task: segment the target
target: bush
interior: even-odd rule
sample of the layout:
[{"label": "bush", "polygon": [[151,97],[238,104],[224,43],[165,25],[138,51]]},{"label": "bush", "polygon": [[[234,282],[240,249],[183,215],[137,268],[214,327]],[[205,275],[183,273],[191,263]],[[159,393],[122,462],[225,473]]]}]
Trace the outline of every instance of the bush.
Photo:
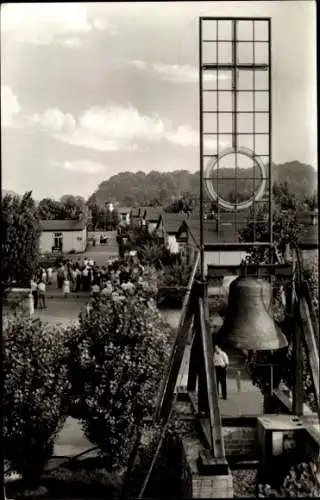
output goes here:
[{"label": "bush", "polygon": [[85,460],[77,461],[73,463],[66,464],[51,471],[47,472],[43,475],[42,482],[47,488],[51,497],[56,498],[62,497],[63,498],[119,498],[121,490],[121,479],[115,475],[105,470],[97,458],[92,465]]},{"label": "bush", "polygon": [[320,494],[320,489],[319,485],[316,480],[315,476],[316,468],[315,464],[309,463],[299,463],[292,467],[287,475],[284,480],[283,484],[281,488],[281,496],[288,497],[286,496],[295,497],[312,497],[319,498]]},{"label": "bush", "polygon": [[[79,330],[69,336],[68,345],[70,349],[70,366],[72,370],[72,392],[71,399],[78,401],[79,416],[82,420],[85,434],[90,441],[98,445],[105,458],[108,470],[125,467],[131,448],[131,444],[143,416],[147,414],[153,409],[156,395],[169,354],[170,338],[171,330],[161,318],[154,301],[154,283],[143,279],[146,277],[136,275],[136,280],[120,284],[120,269],[115,274],[107,295],[102,294],[91,300],[90,314],[81,314]],[[127,271],[127,279],[133,279],[133,268]],[[152,270],[143,270],[147,274]]]},{"label": "bush", "polygon": [[29,286],[31,278],[37,267],[39,256],[40,224],[35,203],[31,196],[32,192],[27,192],[22,196],[8,194],[3,197],[2,204],[2,222],[1,226],[2,242],[2,248],[1,277],[2,283],[11,285],[14,281],[17,286]]},{"label": "bush", "polygon": [[63,397],[68,388],[67,371],[65,364],[66,352],[63,339],[63,333],[59,326],[44,325],[38,320],[19,316],[15,318],[8,318],[3,332],[4,348],[3,368],[4,374],[3,409],[4,458],[8,460],[13,468],[22,475],[24,482],[28,488],[36,487],[44,467],[53,452],[54,439],[63,424],[62,407]]}]

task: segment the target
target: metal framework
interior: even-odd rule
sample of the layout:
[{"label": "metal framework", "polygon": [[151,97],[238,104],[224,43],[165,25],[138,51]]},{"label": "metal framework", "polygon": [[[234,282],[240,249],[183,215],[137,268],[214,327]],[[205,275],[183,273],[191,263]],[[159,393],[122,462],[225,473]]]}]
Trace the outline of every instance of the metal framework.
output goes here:
[{"label": "metal framework", "polygon": [[[199,22],[199,77],[200,127],[200,244],[203,252],[205,185],[211,184],[216,194],[218,220],[222,209],[231,211],[229,220],[235,228],[234,240],[229,243],[239,243],[238,232],[247,222],[249,215],[252,221],[253,231],[252,242],[256,242],[256,226],[263,217],[265,223],[269,225],[270,238],[265,246],[272,246],[272,208],[271,204],[272,184],[271,175],[272,153],[271,134],[272,130],[271,115],[271,25],[270,18],[230,18],[200,17]],[[253,206],[249,214],[241,214],[240,209],[247,207]],[[250,204],[242,203],[245,195],[250,200]],[[264,197],[259,189],[264,184]],[[224,236],[217,233],[217,242]],[[258,165],[262,163],[265,167],[263,172]],[[223,207],[222,199],[227,202]],[[226,200],[226,192],[230,199]]]},{"label": "metal framework", "polygon": [[[215,181],[214,191],[218,201],[218,218],[224,195],[223,182],[230,181],[234,183],[236,199],[232,207],[233,222],[238,230],[248,219],[239,211],[245,207],[239,203],[237,195],[240,187],[238,153],[247,155],[255,167],[255,160],[264,162],[261,181],[266,187],[265,197],[260,197],[256,182],[255,168],[251,168],[253,175],[245,178],[253,182],[253,192],[249,198],[252,207],[251,220],[254,227],[252,242],[239,242],[235,234],[235,242],[218,241],[210,246],[218,249],[244,248],[265,245],[272,250],[272,245],[271,120],[271,32],[270,19],[201,17],[199,24],[200,117],[200,252],[197,253],[185,295],[179,324],[167,371],[161,385],[154,420],[161,421],[162,430],[158,445],[138,497],[143,498],[170,419],[177,394],[176,384],[186,344],[190,341],[191,347],[186,395],[192,405],[196,419],[200,425],[205,446],[204,452],[199,454],[198,469],[200,474],[227,474],[228,468],[225,453],[216,379],[213,360],[213,349],[208,320],[208,281],[219,281],[228,274],[268,278],[278,276],[298,287],[292,310],[298,324],[294,339],[294,399],[291,411],[297,415],[303,415],[303,399],[301,345],[303,340],[309,356],[309,364],[319,412],[320,408],[319,383],[319,358],[316,351],[317,340],[314,327],[315,322],[309,312],[308,301],[301,273],[301,263],[298,262],[299,277],[293,270],[293,263],[285,263],[273,258],[271,250],[269,262],[263,265],[209,266],[208,276],[204,277],[204,207],[205,183]],[[231,116],[229,135],[231,152],[235,155],[234,174],[227,178],[218,177],[221,161],[230,153],[220,149],[221,136],[225,141],[225,131],[220,127],[226,114]],[[259,223],[259,206],[263,207],[268,219],[269,237],[265,243],[256,241],[255,225]],[[240,102],[242,94],[248,95],[252,95],[252,109],[246,111],[246,115],[252,118],[250,133],[242,130]],[[247,75],[250,71],[251,87],[242,88],[240,73]],[[221,99],[221,92],[227,92],[231,99],[230,110],[223,110],[225,98]],[[267,102],[264,110],[256,109],[259,94],[265,95]],[[256,55],[262,46],[267,47],[267,60],[258,61]],[[267,128],[261,133],[258,125],[260,115],[267,115]],[[216,126],[215,130],[206,130],[204,120],[205,116],[214,116],[212,127]],[[257,88],[258,74],[266,74],[265,88]],[[250,57],[245,60],[240,55],[242,47],[252,48]],[[214,97],[215,109],[207,109],[206,94]],[[214,151],[206,152],[208,138],[214,137]],[[205,60],[203,48],[214,45],[214,49]],[[259,136],[267,139],[267,146],[263,152]],[[195,279],[200,264],[201,280]],[[220,52],[219,43],[227,44]],[[208,37],[204,29],[209,22]],[[226,71],[230,73],[230,79],[223,76]],[[205,81],[204,74],[208,74],[212,77]],[[231,84],[228,88],[224,87],[227,81]],[[261,34],[261,25],[266,32]],[[210,176],[205,177],[205,171],[209,172]],[[251,145],[243,141],[252,140]],[[273,383],[271,379],[271,394],[273,390]],[[230,49],[225,56],[226,46]],[[211,88],[205,88],[209,81]],[[214,176],[213,167],[218,172]],[[195,386],[198,379],[198,392]],[[289,309],[291,303],[288,297]]]}]

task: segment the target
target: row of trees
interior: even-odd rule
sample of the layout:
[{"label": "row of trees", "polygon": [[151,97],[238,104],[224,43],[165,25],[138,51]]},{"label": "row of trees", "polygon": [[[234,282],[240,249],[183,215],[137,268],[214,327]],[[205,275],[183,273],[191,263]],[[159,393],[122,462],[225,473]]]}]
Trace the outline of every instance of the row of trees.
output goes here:
[{"label": "row of trees", "polygon": [[59,201],[55,200],[51,198],[45,198],[40,201],[38,206],[38,210],[39,218],[45,220],[63,220],[68,219],[77,220],[88,219],[88,208],[86,202],[84,198],[80,196],[67,195],[63,195]]},{"label": "row of trees", "polygon": [[[40,219],[47,220],[64,220],[68,219],[77,220],[84,220],[87,222],[91,222],[92,230],[115,230],[120,219],[117,210],[112,210],[104,205],[99,205],[93,200],[88,204],[82,196],[64,195],[58,201],[51,198],[45,198],[40,201],[38,207],[38,214]],[[91,221],[89,216],[91,212]]]},{"label": "row of trees", "polygon": [[[191,193],[192,197],[197,197],[199,193],[199,171],[194,173],[184,170],[170,172],[157,172],[153,171],[148,173],[140,172],[122,172],[101,183],[88,201],[94,200],[100,205],[112,198],[116,199],[119,203],[127,206],[164,205],[170,204],[172,200],[177,200],[187,192]],[[313,167],[297,162],[291,162],[280,165],[272,165],[272,176],[277,185],[289,181],[290,191],[296,193],[297,199],[301,201],[314,195],[316,191],[317,173]],[[219,190],[226,197],[230,191],[230,182],[225,179],[220,179],[223,175],[223,168],[219,168]],[[248,169],[239,172],[239,181],[242,173],[247,179],[242,179],[238,187],[242,185],[241,190],[245,191],[248,184]]]}]

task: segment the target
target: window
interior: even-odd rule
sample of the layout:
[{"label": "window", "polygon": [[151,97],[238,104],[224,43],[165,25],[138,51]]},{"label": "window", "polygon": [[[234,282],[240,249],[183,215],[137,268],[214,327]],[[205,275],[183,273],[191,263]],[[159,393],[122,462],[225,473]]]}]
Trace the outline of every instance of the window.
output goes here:
[{"label": "window", "polygon": [[54,233],[54,246],[53,244],[54,249],[62,251],[63,243],[63,236],[61,232],[56,232],[58,233]]}]

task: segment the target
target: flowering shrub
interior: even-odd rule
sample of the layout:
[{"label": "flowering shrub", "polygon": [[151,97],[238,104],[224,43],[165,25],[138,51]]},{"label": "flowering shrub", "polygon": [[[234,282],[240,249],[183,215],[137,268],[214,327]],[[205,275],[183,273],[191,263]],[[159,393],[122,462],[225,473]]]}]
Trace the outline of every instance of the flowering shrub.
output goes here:
[{"label": "flowering shrub", "polygon": [[89,440],[98,445],[105,458],[105,465],[108,470],[125,466],[131,449],[131,444],[143,416],[147,414],[153,409],[156,395],[169,355],[171,329],[161,318],[155,303],[156,285],[151,278],[154,272],[150,268],[142,269],[137,266],[127,267],[126,282],[120,283],[120,269],[115,273],[105,289],[96,297],[91,299],[90,307],[81,314],[79,330],[74,337],[70,335],[68,342],[70,351],[72,370],[72,398],[78,401],[79,416],[83,423],[84,431]]},{"label": "flowering shrub", "polygon": [[319,485],[316,480],[315,475],[317,467],[312,463],[299,463],[291,468],[289,472],[285,478],[283,484],[281,488],[281,496],[286,497],[288,496],[293,497],[313,497],[318,498],[320,495],[320,489]]},{"label": "flowering shrub", "polygon": [[319,319],[319,264],[318,260],[319,256],[318,251],[313,255],[312,255],[310,259],[303,259],[307,261],[304,264],[304,276],[308,284],[309,289],[311,297],[312,304],[314,308],[315,313]]},{"label": "flowering shrub", "polygon": [[311,498],[313,497],[318,498],[320,494],[320,490],[319,485],[316,479],[316,472],[317,466],[313,463],[300,462],[290,467],[287,473],[282,481],[280,486],[275,489],[268,484],[259,484],[259,493],[258,497],[307,497]]},{"label": "flowering shrub", "polygon": [[64,420],[62,413],[62,403],[63,397],[69,386],[65,362],[66,352],[61,327],[54,325],[44,325],[38,319],[34,320],[23,316],[8,318],[4,326],[3,337],[4,348],[3,363],[4,380],[3,399],[4,458],[9,461],[14,469],[21,474],[28,487],[36,487],[45,464],[52,454],[54,438],[62,427]]}]

